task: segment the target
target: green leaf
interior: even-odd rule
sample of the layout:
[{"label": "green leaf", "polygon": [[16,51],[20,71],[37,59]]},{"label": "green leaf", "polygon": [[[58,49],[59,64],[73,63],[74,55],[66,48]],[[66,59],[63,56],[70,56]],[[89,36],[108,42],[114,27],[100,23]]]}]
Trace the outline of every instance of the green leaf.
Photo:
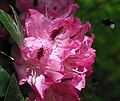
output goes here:
[{"label": "green leaf", "polygon": [[6,93],[4,101],[24,101],[24,98],[19,88],[17,80],[14,74],[11,76],[11,77],[8,87]]},{"label": "green leaf", "polygon": [[10,76],[0,65],[0,97],[3,97],[5,94],[10,78]]},{"label": "green leaf", "polygon": [[10,6],[13,12],[16,22],[17,25],[20,31],[22,38],[23,40],[24,38],[24,36],[23,29],[18,16],[16,12],[12,6]]},{"label": "green leaf", "polygon": [[5,12],[1,9],[0,10],[0,20],[6,28],[11,35],[12,37],[18,45],[22,45],[23,43],[23,42],[20,30],[19,29],[14,20]]}]

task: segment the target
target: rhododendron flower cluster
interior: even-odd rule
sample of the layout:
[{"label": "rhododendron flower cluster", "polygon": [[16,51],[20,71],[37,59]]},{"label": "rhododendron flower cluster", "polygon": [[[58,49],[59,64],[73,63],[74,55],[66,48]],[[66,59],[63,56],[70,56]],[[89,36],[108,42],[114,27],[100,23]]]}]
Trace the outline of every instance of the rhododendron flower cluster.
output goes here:
[{"label": "rhododendron flower cluster", "polygon": [[[55,6],[56,5],[54,9],[58,9],[62,10],[63,6],[68,5],[65,3],[65,5],[60,5],[65,2],[61,1],[63,0],[58,0],[59,2],[55,0],[51,0],[46,2],[51,4],[49,5],[48,3],[48,12],[44,11],[40,11],[44,13],[41,13],[34,9],[29,9],[25,22],[24,29],[26,36],[23,41],[23,45],[19,46],[19,49],[15,47],[13,47],[13,51],[18,50],[13,55],[15,59],[14,65],[18,76],[20,86],[26,82],[27,82],[29,83],[33,91],[29,94],[29,100],[32,101],[79,101],[80,99],[77,93],[77,90],[81,91],[80,90],[85,87],[86,77],[92,73],[92,65],[94,62],[95,55],[95,51],[91,46],[93,42],[94,38],[94,34],[91,34],[91,36],[87,36],[85,35],[89,29],[90,29],[91,25],[88,21],[84,24],[81,23],[80,19],[74,16],[73,11],[75,8],[79,8],[77,4],[71,4],[68,11],[65,10],[66,8],[63,11],[63,15],[60,14],[59,11],[54,13],[51,8],[52,3],[53,1]],[[21,6],[23,2],[22,1],[24,0],[17,0],[17,2],[21,2],[19,6],[22,10]],[[37,4],[41,7],[45,3]],[[55,17],[53,18],[55,19],[50,19],[55,15],[60,15]],[[44,2],[42,0],[38,0],[38,2]],[[29,2],[33,2],[33,0],[29,0]],[[45,16],[47,12],[49,16]]]}]

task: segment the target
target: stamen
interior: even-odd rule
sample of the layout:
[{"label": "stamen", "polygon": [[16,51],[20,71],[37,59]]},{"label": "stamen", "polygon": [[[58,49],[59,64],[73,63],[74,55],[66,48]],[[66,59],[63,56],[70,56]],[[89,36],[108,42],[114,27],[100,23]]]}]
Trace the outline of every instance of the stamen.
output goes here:
[{"label": "stamen", "polygon": [[45,6],[46,17],[48,18],[48,9],[47,2]]}]

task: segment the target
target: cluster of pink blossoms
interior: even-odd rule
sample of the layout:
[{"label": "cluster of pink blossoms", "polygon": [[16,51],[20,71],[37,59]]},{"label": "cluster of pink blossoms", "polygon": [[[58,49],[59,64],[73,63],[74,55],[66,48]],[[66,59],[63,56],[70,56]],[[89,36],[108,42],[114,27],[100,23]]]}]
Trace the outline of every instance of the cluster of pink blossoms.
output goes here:
[{"label": "cluster of pink blossoms", "polygon": [[[94,39],[94,34],[91,34],[91,37],[85,35],[91,26],[92,25],[88,22],[82,25],[80,19],[74,16],[73,12],[75,8],[79,8],[77,4],[72,4],[72,0],[66,0],[67,3],[67,1],[71,1],[67,7],[69,6],[69,10],[65,10],[65,7],[62,15],[56,12],[53,14],[53,16],[51,12],[53,12],[51,9],[52,3],[47,5],[48,9],[45,13],[44,9],[41,14],[39,11],[33,9],[29,9],[25,22],[24,29],[26,36],[23,41],[23,45],[18,47],[20,48],[13,47],[13,51],[15,50],[14,54],[15,60],[14,64],[18,77],[20,86],[26,82],[27,82],[29,83],[33,91],[29,94],[29,101],[79,101],[80,99],[77,93],[77,90],[81,91],[80,90],[85,87],[85,82],[86,76],[92,73],[92,65],[94,62],[95,55],[95,51],[91,46]],[[54,7],[63,8],[63,6],[59,4],[63,0],[58,0],[58,4]],[[55,2],[53,5],[56,4],[57,0],[51,0],[49,1]],[[25,0],[16,0],[19,2]],[[58,16],[54,17],[55,13]],[[34,0],[28,0],[32,2]],[[40,1],[45,1],[43,0],[37,0]]]}]

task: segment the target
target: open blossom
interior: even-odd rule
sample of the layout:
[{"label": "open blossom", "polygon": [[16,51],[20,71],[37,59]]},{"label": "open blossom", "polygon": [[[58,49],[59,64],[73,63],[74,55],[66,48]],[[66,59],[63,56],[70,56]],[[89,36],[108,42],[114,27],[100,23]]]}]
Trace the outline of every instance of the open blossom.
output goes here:
[{"label": "open blossom", "polygon": [[[71,9],[66,13],[62,16],[52,20],[35,10],[31,9],[30,8],[25,22],[25,26],[26,38],[24,38],[23,42],[23,46],[19,46],[19,50],[17,54],[19,54],[19,57],[15,58],[15,63],[14,63],[17,74],[18,74],[19,84],[22,84],[26,82],[26,81],[31,85],[32,89],[36,92],[38,96],[34,98],[36,99],[40,99],[35,101],[48,101],[49,96],[55,96],[56,101],[64,101],[63,99],[67,98],[66,99],[65,101],[79,101],[77,96],[75,96],[76,92],[71,93],[69,92],[67,96],[63,91],[60,90],[60,87],[66,90],[67,93],[67,88],[64,86],[69,85],[70,89],[71,87],[80,90],[85,87],[85,80],[86,76],[92,73],[92,65],[94,62],[95,55],[95,51],[91,46],[93,42],[94,38],[94,34],[91,34],[91,38],[85,35],[91,26],[91,24],[87,21],[83,26],[79,18],[73,16],[72,14],[73,8],[74,10],[77,6],[76,5],[72,5]],[[58,95],[62,95],[60,96],[58,98]],[[72,95],[72,97],[69,96]],[[57,92],[56,94],[54,93]]]},{"label": "open blossom", "polygon": [[[51,54],[52,50],[52,46],[48,40],[38,38],[32,37],[27,37],[29,38],[25,38],[24,41],[24,46],[20,46],[20,49],[22,53],[22,55],[24,59],[25,60],[29,63],[32,64],[33,63],[34,64],[35,63],[41,66],[43,66],[48,65],[46,64],[48,60],[49,62],[49,55]],[[38,67],[39,69],[39,66]]]}]

